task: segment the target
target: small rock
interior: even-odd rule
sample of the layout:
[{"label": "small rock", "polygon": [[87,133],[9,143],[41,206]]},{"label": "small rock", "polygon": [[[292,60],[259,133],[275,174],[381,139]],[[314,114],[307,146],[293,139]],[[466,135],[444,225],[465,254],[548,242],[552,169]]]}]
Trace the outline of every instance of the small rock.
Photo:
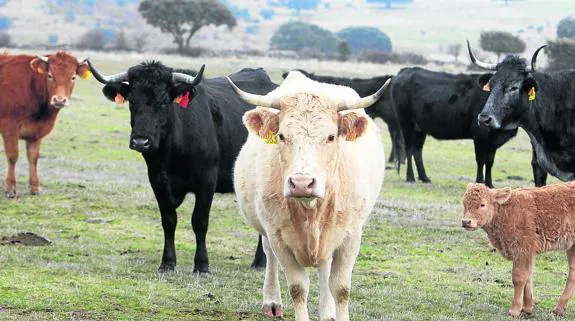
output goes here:
[{"label": "small rock", "polygon": [[10,237],[4,237],[0,238],[0,245],[14,245],[35,246],[44,246],[49,245],[53,242],[46,238],[30,232],[23,232],[14,235]]},{"label": "small rock", "polygon": [[112,222],[112,220],[105,219],[101,218],[88,218],[84,221],[88,223],[99,224],[103,224]]}]

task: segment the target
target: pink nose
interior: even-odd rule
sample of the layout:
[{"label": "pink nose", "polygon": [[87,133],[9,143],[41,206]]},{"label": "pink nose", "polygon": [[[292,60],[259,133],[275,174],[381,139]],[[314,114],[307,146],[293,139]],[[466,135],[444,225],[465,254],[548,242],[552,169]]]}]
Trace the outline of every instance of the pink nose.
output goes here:
[{"label": "pink nose", "polygon": [[68,101],[68,97],[64,96],[53,96],[51,101],[52,105],[59,106],[63,106],[68,105],[69,99]]},{"label": "pink nose", "polygon": [[296,174],[288,178],[289,192],[288,196],[293,197],[314,197],[314,190],[316,186],[316,179],[312,176],[301,174]]}]

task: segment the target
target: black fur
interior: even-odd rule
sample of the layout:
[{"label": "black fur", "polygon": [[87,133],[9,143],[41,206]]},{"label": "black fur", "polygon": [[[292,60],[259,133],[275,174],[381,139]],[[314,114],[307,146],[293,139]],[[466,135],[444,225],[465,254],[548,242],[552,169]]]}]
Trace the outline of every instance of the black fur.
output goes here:
[{"label": "black fur", "polygon": [[[208,258],[205,240],[208,227],[210,209],[214,192],[222,193],[233,192],[233,180],[232,171],[235,160],[247,137],[247,131],[242,123],[242,117],[244,112],[255,107],[242,101],[223,77],[203,80],[195,87],[185,84],[173,84],[172,79],[172,69],[156,61],[151,61],[132,67],[128,71],[128,84],[111,83],[105,86],[103,90],[106,97],[113,100],[119,90],[128,101],[130,106],[132,131],[130,139],[131,147],[142,152],[148,168],[148,177],[160,209],[165,239],[160,271],[173,270],[176,264],[174,237],[177,220],[176,210],[184,200],[187,193],[195,193],[195,205],[192,216],[192,225],[196,238],[196,252],[194,260],[194,272],[209,272]],[[266,94],[277,87],[269,78],[263,69],[245,69],[229,76],[241,89],[258,94]],[[190,92],[190,101],[186,109],[173,102],[174,98],[188,91]],[[146,148],[133,146],[133,138],[150,139],[150,145]],[[192,71],[178,70],[176,71],[192,74]]]},{"label": "black fur", "polygon": [[[386,122],[392,141],[392,149],[389,156],[388,162],[394,162],[403,163],[405,159],[405,150],[403,145],[403,141],[395,113],[390,101],[389,86],[381,99],[374,105],[365,109],[367,114],[373,118],[378,117]],[[296,69],[311,79],[320,82],[350,87],[356,91],[362,98],[373,94],[378,91],[388,79],[393,77],[388,75],[366,79],[358,78],[350,78],[316,75],[300,69]],[[284,78],[288,76],[288,71],[281,76]]]},{"label": "black fur", "polygon": [[[468,139],[473,139],[475,148],[475,155],[477,167],[476,176],[476,181],[492,187],[491,171],[497,149],[517,134],[517,129],[511,130],[490,130],[478,127],[477,116],[483,107],[488,95],[478,84],[479,75],[452,74],[427,70],[420,68],[403,68],[394,79],[391,85],[391,94],[394,105],[403,134],[407,156],[407,182],[415,181],[412,165],[412,156],[415,160],[419,179],[424,182],[430,182],[425,171],[422,158],[422,148],[428,134],[439,140]],[[485,177],[482,173],[485,165]]]}]

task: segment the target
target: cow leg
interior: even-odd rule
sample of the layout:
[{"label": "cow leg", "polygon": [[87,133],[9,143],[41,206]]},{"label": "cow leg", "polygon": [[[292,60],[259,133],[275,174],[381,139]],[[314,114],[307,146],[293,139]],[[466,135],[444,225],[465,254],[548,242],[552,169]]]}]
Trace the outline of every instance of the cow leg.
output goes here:
[{"label": "cow leg", "polygon": [[538,187],[544,186],[546,185],[547,173],[539,164],[537,161],[537,157],[535,152],[533,149],[532,154],[532,159],[531,164],[534,178],[535,186]]},{"label": "cow leg", "polygon": [[422,151],[424,143],[426,139],[426,134],[420,131],[416,131],[414,137],[415,137],[414,146],[414,158],[416,165],[418,173],[418,179],[425,183],[430,183],[431,181],[426,174],[423,162],[422,155]]},{"label": "cow leg", "polygon": [[39,139],[34,141],[26,141],[27,155],[28,160],[29,164],[29,184],[30,190],[32,195],[40,195],[41,191],[37,169],[37,164],[39,157],[41,141],[43,140]]},{"label": "cow leg", "polygon": [[262,235],[259,235],[257,248],[255,254],[254,259],[251,265],[252,268],[257,268],[255,269],[267,267],[266,266],[266,255],[264,252],[262,244]]},{"label": "cow leg", "polygon": [[309,317],[307,303],[307,298],[309,290],[309,277],[304,267],[297,262],[292,252],[280,241],[270,238],[272,248],[274,253],[282,266],[284,270],[289,288],[289,292],[292,299],[295,312],[295,321],[309,321]]},{"label": "cow leg", "polygon": [[529,279],[527,280],[526,285],[524,290],[523,305],[522,312],[526,313],[527,314],[531,314],[533,310],[533,275],[532,275],[534,268],[535,261],[533,260],[531,268],[531,274],[529,275]]},{"label": "cow leg", "polygon": [[194,194],[196,195],[195,204],[192,216],[192,225],[196,239],[196,250],[194,260],[194,273],[209,273],[209,266],[207,249],[206,244],[206,238],[209,222],[209,215],[213,198],[215,191],[215,184],[217,173],[216,172],[211,183],[209,182],[199,186],[203,186]]},{"label": "cow leg", "polygon": [[351,285],[352,271],[359,251],[361,240],[361,231],[356,231],[350,235],[349,239],[345,241],[341,247],[334,253],[331,273],[330,278],[330,289],[336,301],[336,309],[337,321],[349,321],[349,304]]},{"label": "cow leg", "polygon": [[327,261],[319,267],[319,277],[320,299],[320,321],[336,321],[336,310],[334,298],[331,292],[329,283],[332,266],[332,258]]},{"label": "cow leg", "polygon": [[555,315],[563,315],[565,309],[568,302],[571,298],[575,289],[575,246],[567,250],[567,255],[569,267],[569,272],[564,291],[559,300],[558,304],[554,310]]},{"label": "cow leg", "polygon": [[177,224],[177,214],[175,208],[165,205],[158,200],[158,203],[160,207],[162,225],[164,233],[164,246],[161,264],[159,268],[159,272],[163,272],[174,271],[176,264],[175,237],[175,232]]},{"label": "cow leg", "polygon": [[4,148],[8,164],[4,184],[5,197],[10,198],[14,198],[17,196],[16,187],[16,183],[15,168],[18,158],[19,154],[18,147],[18,140],[19,138],[17,130],[13,130],[3,133]]},{"label": "cow leg", "polygon": [[485,155],[485,185],[489,187],[490,188],[494,188],[492,181],[492,169],[494,162],[496,152],[496,148],[492,150],[488,150]]},{"label": "cow leg", "polygon": [[405,144],[407,163],[406,168],[407,166],[406,173],[406,182],[415,182],[415,179],[413,169],[412,161],[414,153],[414,143],[415,139],[414,124],[410,123],[402,127],[403,131],[403,135]]},{"label": "cow leg", "polygon": [[283,317],[283,306],[282,304],[280,287],[278,275],[278,261],[270,246],[268,238],[260,236],[260,242],[262,242],[266,260],[265,269],[266,267],[263,291],[263,301],[262,310],[263,314],[269,317]]},{"label": "cow leg", "polygon": [[476,172],[476,183],[484,183],[483,167],[484,167],[486,155],[485,157],[485,151],[483,147],[480,143],[475,140],[474,141],[474,146],[476,165],[477,165]]},{"label": "cow leg", "polygon": [[527,283],[530,278],[532,273],[533,261],[533,257],[523,257],[523,258],[514,260],[513,264],[512,275],[512,279],[514,286],[514,296],[512,301],[512,305],[509,311],[508,310],[508,315],[512,317],[518,317],[521,313],[523,306],[523,297]]}]

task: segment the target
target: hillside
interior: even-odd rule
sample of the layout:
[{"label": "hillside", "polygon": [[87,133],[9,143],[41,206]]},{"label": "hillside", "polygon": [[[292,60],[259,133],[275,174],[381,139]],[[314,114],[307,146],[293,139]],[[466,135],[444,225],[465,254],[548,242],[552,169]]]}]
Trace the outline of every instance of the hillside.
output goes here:
[{"label": "hillside", "polygon": [[[542,1],[534,0],[510,0],[507,6],[504,1],[486,0],[460,0],[456,1],[438,0],[341,0],[337,1],[315,0],[224,0],[225,4],[232,10],[238,19],[238,25],[232,32],[224,28],[205,28],[194,37],[195,45],[217,49],[248,49],[267,50],[269,39],[280,24],[290,20],[297,20],[316,23],[334,32],[351,25],[366,25],[378,27],[389,35],[396,49],[426,52],[438,52],[443,47],[453,42],[463,43],[466,38],[477,43],[480,30],[505,30],[519,35],[527,42],[529,51],[547,39],[555,37],[556,24],[561,18],[574,13],[571,1],[557,0]],[[65,45],[73,43],[85,32],[96,27],[108,29],[112,33],[123,29],[130,37],[142,33],[148,34],[148,50],[172,46],[171,37],[145,24],[137,10],[139,0],[1,0],[0,14],[10,20],[8,31],[17,44],[52,44]]]}]

